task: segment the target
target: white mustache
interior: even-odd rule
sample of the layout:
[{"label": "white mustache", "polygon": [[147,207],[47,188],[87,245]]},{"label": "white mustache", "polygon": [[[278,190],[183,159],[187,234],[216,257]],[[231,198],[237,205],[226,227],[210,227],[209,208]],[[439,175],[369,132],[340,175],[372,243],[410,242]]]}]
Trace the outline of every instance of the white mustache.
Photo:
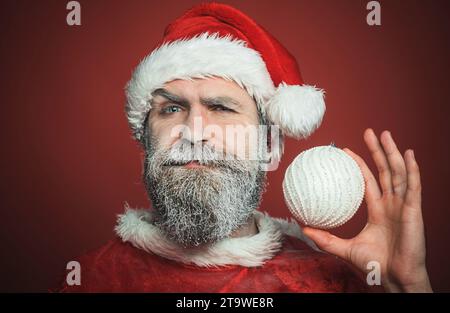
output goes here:
[{"label": "white mustache", "polygon": [[208,144],[193,144],[189,141],[185,139],[179,139],[168,151],[167,157],[162,164],[168,166],[179,165],[183,165],[193,161],[195,161],[202,165],[224,166],[232,161],[239,161],[234,155],[220,151]]}]

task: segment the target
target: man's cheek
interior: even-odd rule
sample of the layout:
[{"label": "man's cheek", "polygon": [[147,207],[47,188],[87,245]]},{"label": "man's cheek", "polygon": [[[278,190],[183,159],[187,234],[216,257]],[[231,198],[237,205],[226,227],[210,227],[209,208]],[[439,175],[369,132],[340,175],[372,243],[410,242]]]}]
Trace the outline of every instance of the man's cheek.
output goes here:
[{"label": "man's cheek", "polygon": [[171,148],[180,138],[180,134],[178,129],[175,127],[168,126],[153,133],[154,140],[157,142],[157,149],[162,149],[167,150]]}]

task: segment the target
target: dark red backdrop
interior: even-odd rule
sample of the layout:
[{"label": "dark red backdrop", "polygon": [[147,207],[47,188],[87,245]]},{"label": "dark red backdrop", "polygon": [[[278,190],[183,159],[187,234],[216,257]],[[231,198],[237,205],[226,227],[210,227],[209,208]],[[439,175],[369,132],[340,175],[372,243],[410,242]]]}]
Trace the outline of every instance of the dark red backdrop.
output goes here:
[{"label": "dark red backdrop", "polygon": [[[198,1],[82,1],[82,27],[66,26],[66,1],[2,1],[0,7],[1,57],[1,117],[2,167],[0,232],[1,236],[0,291],[44,291],[53,286],[71,258],[98,246],[113,236],[116,215],[121,212],[126,201],[132,206],[145,207],[149,205],[141,180],[141,152],[130,136],[124,114],[124,88],[133,68],[152,48],[169,22]],[[434,288],[439,291],[450,291],[450,269],[448,265],[450,232],[447,222],[450,217],[446,195],[450,168],[448,163],[449,105],[448,81],[449,63],[449,7],[445,1],[382,1],[382,27],[369,27],[366,23],[366,1],[226,1],[247,13],[271,32],[298,58],[305,80],[327,90],[327,112],[322,126],[310,139],[303,141],[288,140],[284,159],[278,171],[270,174],[270,184],[261,207],[274,216],[289,216],[283,200],[281,184],[286,167],[298,153],[308,148],[333,142],[340,147],[349,147],[360,155],[375,169],[362,139],[363,129],[373,127],[378,134],[385,129],[391,130],[402,151],[413,147],[421,169],[423,184],[423,206],[428,246],[428,266]],[[363,226],[366,215],[364,204],[354,219],[334,233],[348,237],[356,234]]]}]

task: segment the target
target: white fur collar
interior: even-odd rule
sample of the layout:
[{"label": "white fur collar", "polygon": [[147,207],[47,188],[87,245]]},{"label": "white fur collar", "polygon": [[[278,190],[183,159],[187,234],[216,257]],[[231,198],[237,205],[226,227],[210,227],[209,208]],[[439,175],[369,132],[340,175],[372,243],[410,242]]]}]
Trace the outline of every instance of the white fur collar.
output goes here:
[{"label": "white fur collar", "polygon": [[282,248],[282,235],[288,235],[299,238],[315,249],[318,249],[311,240],[304,235],[298,223],[292,220],[271,217],[266,213],[253,211],[259,231],[256,235],[234,238],[227,238],[210,246],[198,248],[184,248],[166,238],[160,230],[150,222],[152,214],[150,210],[134,210],[126,208],[126,212],[118,217],[118,223],[115,229],[118,236],[125,242],[129,242],[134,246],[147,252],[156,254],[162,257],[187,264],[192,264],[203,267],[214,267],[228,265],[239,265],[247,267],[254,267],[262,265],[276,254]]}]

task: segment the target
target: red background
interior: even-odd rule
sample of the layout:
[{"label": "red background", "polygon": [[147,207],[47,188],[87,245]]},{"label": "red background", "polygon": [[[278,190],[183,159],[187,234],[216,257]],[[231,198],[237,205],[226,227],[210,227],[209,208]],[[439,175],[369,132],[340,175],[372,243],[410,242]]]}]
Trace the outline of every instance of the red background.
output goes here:
[{"label": "red background", "polygon": [[[82,26],[66,26],[66,1],[2,1],[0,5],[1,61],[1,163],[2,167],[0,232],[1,236],[0,291],[44,291],[53,286],[64,272],[66,262],[88,250],[97,247],[113,236],[116,215],[122,212],[125,200],[133,207],[149,207],[141,180],[141,150],[131,139],[124,113],[124,87],[133,69],[161,37],[165,26],[198,1],[81,1]],[[448,91],[449,54],[449,7],[445,1],[382,1],[382,27],[369,27],[366,23],[366,1],[226,1],[247,13],[272,33],[297,57],[306,83],[319,85],[327,91],[327,111],[321,128],[309,139],[301,141],[288,140],[285,155],[278,171],[269,174],[269,187],[261,207],[275,216],[289,216],[283,200],[281,185],[285,169],[297,154],[308,148],[333,142],[340,147],[348,147],[363,157],[376,174],[375,168],[362,139],[364,128],[373,127],[378,135],[384,129],[391,130],[401,152],[413,147],[421,169],[423,189],[423,207],[427,239],[428,267],[434,289],[438,291],[450,291],[450,269],[448,265],[450,232],[447,222],[450,216],[447,199],[449,172],[448,122],[450,97]],[[362,229],[366,216],[364,203],[354,219],[333,233],[347,237],[357,234]]]}]

